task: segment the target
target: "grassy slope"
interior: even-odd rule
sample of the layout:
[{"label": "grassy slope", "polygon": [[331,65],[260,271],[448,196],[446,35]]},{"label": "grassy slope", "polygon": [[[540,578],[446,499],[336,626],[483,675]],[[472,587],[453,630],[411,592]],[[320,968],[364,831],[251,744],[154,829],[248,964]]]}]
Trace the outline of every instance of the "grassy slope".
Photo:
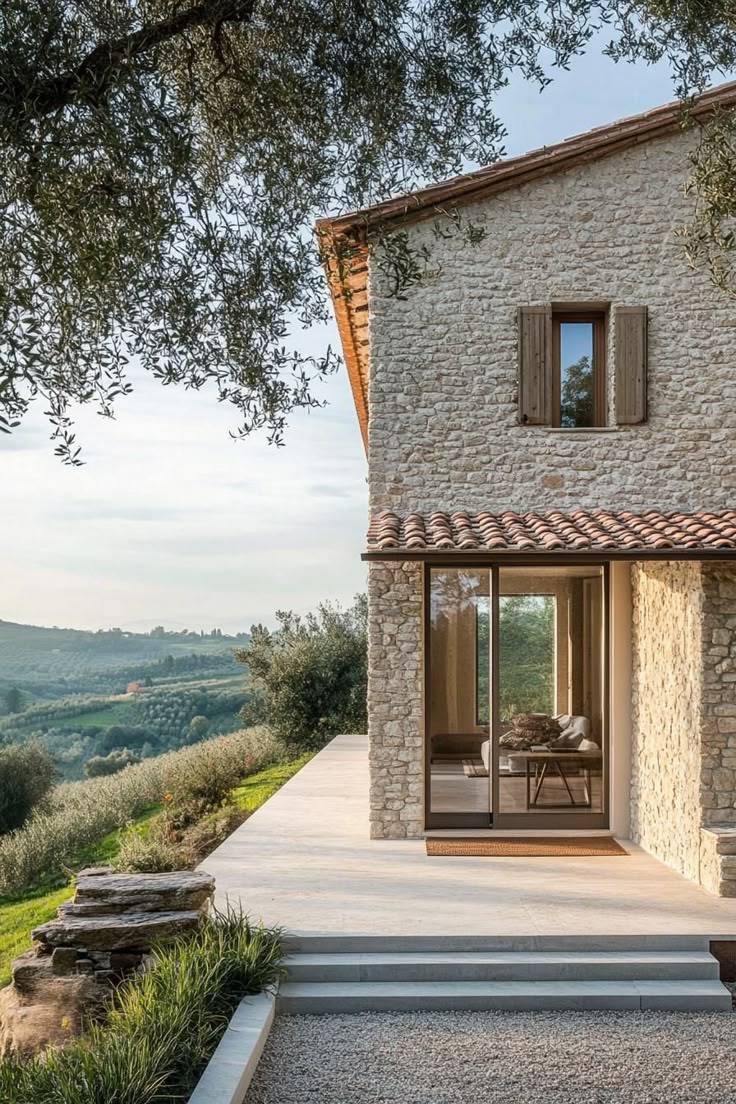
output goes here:
[{"label": "grassy slope", "polygon": [[[68,884],[60,888],[39,889],[13,899],[0,899],[0,987],[10,982],[10,967],[14,958],[30,947],[30,930],[54,917],[58,906],[73,895],[73,887]],[[272,767],[251,775],[233,793],[233,799],[240,808],[253,812],[262,805],[312,757],[309,753],[289,763]],[[78,868],[95,863],[113,861],[118,851],[118,832],[113,832],[79,855]],[[159,811],[155,807],[136,819],[135,824],[144,825]]]},{"label": "grassy slope", "polygon": [[296,760],[255,773],[247,778],[240,787],[233,791],[232,796],[235,804],[251,813],[262,805],[286,782],[312,758],[312,753],[305,753]]}]

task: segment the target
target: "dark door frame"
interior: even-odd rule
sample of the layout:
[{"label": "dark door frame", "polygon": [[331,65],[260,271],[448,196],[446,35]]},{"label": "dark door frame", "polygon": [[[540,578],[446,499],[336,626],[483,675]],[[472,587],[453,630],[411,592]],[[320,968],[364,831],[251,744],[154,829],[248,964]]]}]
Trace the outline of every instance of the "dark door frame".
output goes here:
[{"label": "dark door frame", "polygon": [[[610,636],[612,620],[610,605],[610,563],[602,557],[599,561],[603,569],[603,722],[602,813],[569,813],[564,811],[508,814],[499,813],[500,781],[498,768],[500,729],[499,706],[499,567],[550,566],[551,558],[538,559],[526,557],[515,564],[505,560],[471,561],[473,567],[490,571],[490,599],[491,621],[490,646],[491,661],[490,684],[490,747],[489,810],[487,814],[471,813],[431,813],[431,634],[430,613],[432,568],[443,569],[469,567],[457,556],[442,562],[423,563],[424,719],[424,744],[425,828],[430,829],[454,828],[541,829],[586,830],[608,828],[610,823]],[[564,563],[570,566],[591,563],[589,559],[578,561],[566,555]]]}]

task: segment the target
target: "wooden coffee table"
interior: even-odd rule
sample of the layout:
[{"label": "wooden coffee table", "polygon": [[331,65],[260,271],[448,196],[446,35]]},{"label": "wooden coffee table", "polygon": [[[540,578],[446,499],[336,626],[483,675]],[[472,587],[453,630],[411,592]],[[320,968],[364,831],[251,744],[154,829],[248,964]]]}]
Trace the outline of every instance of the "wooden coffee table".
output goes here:
[{"label": "wooden coffee table", "polygon": [[[591,770],[602,765],[602,751],[557,751],[553,750],[535,751],[508,752],[509,760],[523,762],[525,766],[526,782],[526,809],[585,808],[592,808],[591,787]],[[558,803],[540,803],[539,798],[545,779],[549,777],[551,772],[562,780],[570,801]],[[584,793],[584,801],[576,801],[563,768],[564,763],[582,770]]]}]

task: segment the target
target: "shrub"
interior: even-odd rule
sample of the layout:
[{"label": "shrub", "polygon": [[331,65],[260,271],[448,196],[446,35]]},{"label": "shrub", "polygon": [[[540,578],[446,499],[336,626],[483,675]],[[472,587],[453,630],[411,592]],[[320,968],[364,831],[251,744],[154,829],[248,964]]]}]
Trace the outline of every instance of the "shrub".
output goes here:
[{"label": "shrub", "polygon": [[110,752],[107,756],[95,756],[88,759],[84,765],[84,770],[87,777],[92,778],[112,775],[130,766],[139,764],[141,759],[125,748]]},{"label": "shrub", "polygon": [[56,770],[52,758],[40,742],[35,740],[25,744],[13,744],[0,748],[0,833],[5,833],[22,826],[35,808],[44,801],[56,779]]},{"label": "shrub", "polygon": [[0,839],[0,896],[18,893],[51,879],[58,880],[66,876],[81,848],[96,842],[110,832],[121,828],[142,811],[162,801],[171,784],[185,786],[189,773],[198,776],[200,759],[212,763],[212,745],[217,745],[218,753],[229,760],[232,755],[239,764],[242,776],[284,759],[284,748],[273,735],[262,730],[244,731],[191,746],[156,758],[148,759],[113,776],[60,784],[50,793],[48,810],[35,812],[21,828]]},{"label": "shrub", "polygon": [[121,833],[120,847],[115,863],[116,870],[134,873],[161,873],[179,869],[192,869],[208,855],[247,819],[249,812],[229,803],[192,823],[182,823],[175,813],[167,811],[154,818],[152,822],[144,827],[130,826]]},{"label": "shrub", "polygon": [[44,1100],[56,1104],[157,1104],[165,1100],[186,1100],[214,1050],[231,1015],[244,995],[273,987],[280,975],[282,951],[279,931],[252,926],[243,915],[231,912],[191,937],[159,952],[150,972],[121,984],[106,1024],[98,1026],[62,1049],[50,1049],[41,1057],[24,1061],[0,1060],[0,1098],[4,1104],[38,1104]]},{"label": "shrub", "polygon": [[269,726],[282,740],[299,748],[316,749],[338,733],[366,731],[367,661],[367,600],[361,594],[347,610],[326,603],[304,619],[292,613],[277,612],[279,630],[272,632],[262,626],[253,626],[250,645],[236,652],[236,659],[248,665],[256,697],[240,711],[245,723],[262,722]]},{"label": "shrub", "polygon": [[162,873],[182,869],[194,864],[187,862],[181,848],[172,837],[163,818],[156,817],[146,833],[131,825],[121,833],[120,846],[115,865],[117,870],[134,873]]},{"label": "shrub", "polygon": [[189,811],[195,816],[220,806],[241,778],[253,769],[255,759],[248,751],[247,746],[238,740],[223,736],[198,744],[199,754],[183,759],[174,759],[166,770],[165,778],[166,788],[176,806]]},{"label": "shrub", "polygon": [[189,725],[189,733],[192,739],[200,740],[204,738],[208,731],[209,723],[207,717],[201,715],[197,715],[192,718]]}]

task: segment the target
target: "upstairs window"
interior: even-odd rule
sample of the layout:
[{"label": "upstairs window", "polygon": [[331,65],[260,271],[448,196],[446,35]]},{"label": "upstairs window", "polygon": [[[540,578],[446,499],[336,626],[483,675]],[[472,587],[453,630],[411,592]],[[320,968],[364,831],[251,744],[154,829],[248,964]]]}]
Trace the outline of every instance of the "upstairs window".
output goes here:
[{"label": "upstairs window", "polygon": [[553,365],[552,394],[552,424],[564,428],[590,428],[606,425],[605,350],[605,315],[601,312],[552,312]]},{"label": "upstairs window", "polygon": [[615,420],[618,425],[643,423],[647,420],[647,307],[617,306],[609,313],[596,309],[556,310],[549,304],[519,307],[519,422],[524,425],[542,425],[566,429],[593,429],[607,425],[607,327],[612,325],[613,371],[615,394]]}]

